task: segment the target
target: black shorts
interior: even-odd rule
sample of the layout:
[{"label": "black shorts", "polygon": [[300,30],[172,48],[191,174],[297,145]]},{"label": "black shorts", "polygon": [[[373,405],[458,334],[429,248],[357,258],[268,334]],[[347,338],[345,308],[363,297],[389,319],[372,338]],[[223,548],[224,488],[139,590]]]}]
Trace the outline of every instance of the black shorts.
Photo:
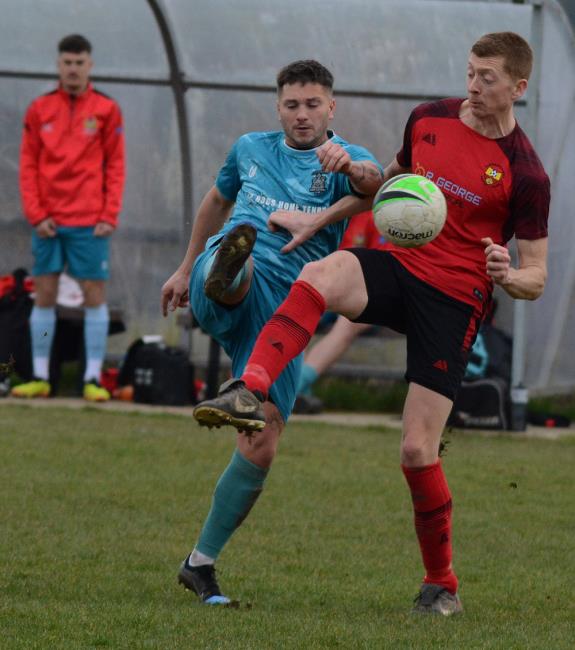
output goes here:
[{"label": "black shorts", "polygon": [[408,382],[414,382],[454,400],[466,368],[469,351],[476,337],[483,314],[471,305],[453,298],[417,278],[403,267],[390,252],[364,248],[346,249],[355,255],[361,264],[368,295],[368,303],[365,311],[354,321],[388,327],[407,336],[407,368],[405,377]]}]

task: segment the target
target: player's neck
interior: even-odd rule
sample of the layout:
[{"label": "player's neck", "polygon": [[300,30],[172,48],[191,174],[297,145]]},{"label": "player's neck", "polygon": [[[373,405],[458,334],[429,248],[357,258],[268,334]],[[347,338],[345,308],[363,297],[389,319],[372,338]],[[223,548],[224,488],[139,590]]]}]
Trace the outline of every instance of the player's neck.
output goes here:
[{"label": "player's neck", "polygon": [[459,116],[462,122],[471,129],[488,138],[495,139],[507,136],[512,132],[516,125],[516,121],[512,107],[504,113],[479,116],[473,113],[467,100],[462,104]]},{"label": "player's neck", "polygon": [[82,86],[74,85],[69,85],[61,84],[62,89],[68,94],[72,96],[77,97],[85,93],[89,86],[89,82]]}]

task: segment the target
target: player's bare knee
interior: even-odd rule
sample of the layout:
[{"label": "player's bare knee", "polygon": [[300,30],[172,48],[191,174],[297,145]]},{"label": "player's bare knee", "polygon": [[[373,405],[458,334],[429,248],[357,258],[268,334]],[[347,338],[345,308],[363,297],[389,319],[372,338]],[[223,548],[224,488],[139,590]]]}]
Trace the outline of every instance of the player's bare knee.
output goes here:
[{"label": "player's bare knee", "polygon": [[277,406],[269,401],[264,402],[264,411],[266,419],[266,424],[264,429],[249,436],[242,434],[238,434],[237,441],[237,445],[239,450],[247,459],[260,467],[266,468],[270,467],[277,452],[280,437],[285,425],[284,421]]},{"label": "player's bare knee", "polygon": [[304,266],[298,278],[299,280],[304,281],[311,285],[321,293],[322,289],[326,283],[327,274],[325,272],[324,266],[321,261],[308,263]]},{"label": "player's bare knee", "polygon": [[401,446],[401,463],[406,466],[411,467],[420,467],[429,464],[429,446],[423,439],[407,437],[403,439]]},{"label": "player's bare knee", "polygon": [[57,295],[55,291],[54,293],[43,294],[42,296],[37,295],[34,302],[35,306],[42,308],[48,308],[55,307],[57,299]]},{"label": "player's bare knee", "polygon": [[56,305],[59,282],[59,274],[48,274],[35,277],[35,305],[42,308],[52,307]]},{"label": "player's bare knee", "polygon": [[298,279],[308,283],[315,287],[315,283],[321,280],[322,275],[321,262],[308,262],[303,268],[300,273]]},{"label": "player's bare knee", "polygon": [[105,281],[97,280],[83,280],[80,282],[84,296],[84,303],[86,307],[98,307],[106,302],[106,285]]},{"label": "player's bare knee", "polygon": [[264,468],[270,467],[277,452],[279,438],[279,434],[271,430],[267,426],[264,430],[253,434],[249,436],[242,433],[238,434],[237,442],[237,446],[241,454],[248,460],[258,466]]}]

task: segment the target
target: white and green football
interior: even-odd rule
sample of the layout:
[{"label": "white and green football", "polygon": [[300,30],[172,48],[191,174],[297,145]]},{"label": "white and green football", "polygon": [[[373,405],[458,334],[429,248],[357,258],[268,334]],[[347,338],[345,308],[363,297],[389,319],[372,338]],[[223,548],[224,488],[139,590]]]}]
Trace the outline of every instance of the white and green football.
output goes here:
[{"label": "white and green football", "polygon": [[411,174],[404,174],[389,179],[378,191],[373,202],[373,215],[375,224],[378,230],[386,240],[402,247],[419,247],[433,240],[441,231],[444,225],[447,213],[446,200],[441,190],[431,180],[419,175]]}]

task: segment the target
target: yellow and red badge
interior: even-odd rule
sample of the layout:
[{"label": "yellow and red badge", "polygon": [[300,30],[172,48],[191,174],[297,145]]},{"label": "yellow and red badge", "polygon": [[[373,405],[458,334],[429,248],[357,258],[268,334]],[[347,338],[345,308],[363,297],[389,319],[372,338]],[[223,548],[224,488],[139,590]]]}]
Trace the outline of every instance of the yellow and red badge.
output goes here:
[{"label": "yellow and red badge", "polygon": [[492,163],[488,165],[484,172],[483,179],[484,183],[489,186],[493,186],[499,184],[502,180],[504,176],[504,172],[501,166]]}]

